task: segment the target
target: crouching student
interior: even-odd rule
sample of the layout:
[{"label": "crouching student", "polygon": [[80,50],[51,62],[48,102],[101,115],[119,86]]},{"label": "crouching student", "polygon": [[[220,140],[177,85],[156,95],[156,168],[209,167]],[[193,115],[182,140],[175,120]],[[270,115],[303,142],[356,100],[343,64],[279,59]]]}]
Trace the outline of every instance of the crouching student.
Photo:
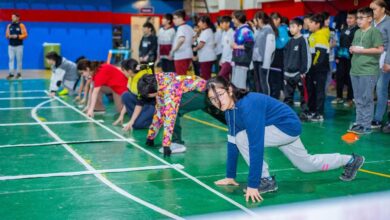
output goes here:
[{"label": "crouching student", "polygon": [[218,114],[219,112],[209,108],[206,103],[205,91],[206,81],[200,77],[194,76],[179,76],[172,72],[164,73],[162,72],[155,75],[144,75],[139,81],[138,86],[138,90],[144,100],[145,99],[155,97],[156,99],[156,109],[153,117],[153,121],[149,129],[147,137],[146,145],[150,146],[154,146],[154,140],[158,133],[159,129],[163,126],[163,140],[160,152],[169,157],[173,153],[181,153],[186,151],[182,137],[180,122],[181,117],[186,113],[197,110],[204,110],[221,121],[223,121]]},{"label": "crouching student", "polygon": [[103,62],[91,61],[85,59],[78,62],[77,67],[78,71],[85,77],[87,78],[91,77],[92,82],[92,88],[89,97],[88,104],[86,108],[87,116],[93,117],[95,112],[104,112],[105,110],[102,99],[104,94],[112,94],[115,105],[118,112],[120,112],[123,106],[121,100],[121,95],[127,91],[127,82],[128,80],[124,74],[116,67],[110,64],[104,64]]},{"label": "crouching student", "polygon": [[125,125],[123,130],[127,131],[131,129],[139,129],[148,128],[152,122],[153,115],[155,110],[155,98],[151,98],[141,99],[138,90],[137,86],[139,81],[143,76],[148,74],[152,76],[153,72],[152,67],[144,64],[140,65],[136,60],[132,59],[122,61],[121,65],[121,69],[123,73],[128,79],[128,87],[129,91],[124,92],[121,97],[123,105],[124,105],[120,114],[117,120],[112,124],[114,125],[123,124],[124,116],[127,112],[130,118],[129,122]]},{"label": "crouching student", "polygon": [[55,96],[58,91],[60,87],[63,87],[64,89],[62,93],[64,95],[68,93],[72,95],[76,94],[76,86],[79,75],[77,71],[77,67],[75,63],[57,54],[57,53],[53,51],[48,53],[45,57],[47,63],[51,66],[52,74],[50,84],[50,96]]},{"label": "crouching student", "polygon": [[235,180],[237,163],[239,152],[249,166],[248,182],[248,186],[246,190],[246,202],[250,199],[254,202],[263,200],[259,193],[269,192],[277,190],[275,178],[270,176],[268,166],[263,159],[264,147],[278,147],[294,165],[300,170],[304,172],[310,172],[325,171],[344,167],[344,173],[339,177],[343,181],[350,181],[354,179],[358,170],[364,164],[364,157],[355,154],[349,155],[342,155],[338,153],[330,154],[320,154],[312,155],[308,153],[300,139],[300,135],[302,130],[300,121],[295,112],[287,105],[271,97],[258,93],[249,93],[247,90],[239,89],[221,77],[218,77],[208,80],[206,93],[212,104],[223,112],[224,110],[228,128],[227,161],[226,178],[215,182],[218,185],[238,185]]}]

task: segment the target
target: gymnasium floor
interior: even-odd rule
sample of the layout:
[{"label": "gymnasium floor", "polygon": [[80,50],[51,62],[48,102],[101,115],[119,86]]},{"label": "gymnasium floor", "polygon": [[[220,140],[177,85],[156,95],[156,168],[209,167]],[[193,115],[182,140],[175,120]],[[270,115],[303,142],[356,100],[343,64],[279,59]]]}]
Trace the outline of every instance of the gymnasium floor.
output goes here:
[{"label": "gymnasium floor", "polygon": [[[94,120],[89,119],[76,108],[69,97],[58,99],[48,99],[44,90],[48,87],[47,79],[27,79],[11,82],[0,79],[0,219],[148,219],[181,218],[234,210],[251,214],[253,209],[327,198],[345,197],[372,192],[384,192],[390,190],[390,135],[375,133],[363,137],[353,145],[346,144],[340,138],[345,132],[354,116],[353,109],[342,107],[332,108],[329,99],[326,105],[326,121],[322,123],[304,123],[302,139],[310,153],[328,153],[337,152],[349,154],[354,152],[365,156],[367,161],[353,182],[342,182],[338,178],[343,169],[325,172],[306,174],[297,170],[277,148],[266,148],[265,157],[270,166],[271,174],[276,175],[279,187],[278,193],[263,194],[264,202],[254,204],[245,202],[242,190],[245,186],[248,168],[240,157],[238,168],[238,177],[239,187],[216,187],[213,182],[225,176],[226,143],[225,126],[201,111],[192,113],[182,121],[184,139],[188,148],[185,154],[172,155],[169,159],[163,159],[157,149],[144,146],[146,130],[135,130],[131,132],[123,132],[120,127],[111,126],[116,117],[111,104],[104,116],[96,116]],[[160,135],[156,143],[161,143]],[[36,74],[40,78],[45,74]]]}]

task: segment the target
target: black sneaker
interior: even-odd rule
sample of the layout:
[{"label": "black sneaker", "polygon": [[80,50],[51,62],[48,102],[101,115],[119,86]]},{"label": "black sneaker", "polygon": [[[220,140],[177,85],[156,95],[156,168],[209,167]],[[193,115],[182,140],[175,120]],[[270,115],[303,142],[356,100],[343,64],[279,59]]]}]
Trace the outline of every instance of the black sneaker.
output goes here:
[{"label": "black sneaker", "polygon": [[6,78],[7,80],[11,80],[15,77],[14,76],[13,74],[9,74]]},{"label": "black sneaker", "polygon": [[166,157],[170,157],[172,153],[172,149],[171,151],[170,147],[163,147],[163,153],[164,159]]},{"label": "black sneaker", "polygon": [[324,117],[323,116],[319,114],[315,114],[310,120],[310,121],[315,122],[323,122],[324,121]]},{"label": "black sneaker", "polygon": [[379,121],[376,120],[372,121],[371,126],[372,129],[380,129],[382,125],[383,124]]},{"label": "black sneaker", "polygon": [[[277,191],[278,187],[274,176],[271,177],[261,178],[260,187],[259,185],[258,190],[260,194],[264,194],[269,192],[273,192]],[[243,192],[246,193],[246,188],[245,189],[244,187]],[[269,179],[270,178],[272,179]]]},{"label": "black sneaker", "polygon": [[16,79],[17,80],[22,79],[22,77],[21,73],[17,73],[15,80]]},{"label": "black sneaker", "polygon": [[358,170],[363,166],[365,159],[363,156],[360,156],[356,154],[352,154],[353,160],[353,161],[344,166],[344,172],[339,178],[343,181],[349,181],[353,180],[356,176]]}]

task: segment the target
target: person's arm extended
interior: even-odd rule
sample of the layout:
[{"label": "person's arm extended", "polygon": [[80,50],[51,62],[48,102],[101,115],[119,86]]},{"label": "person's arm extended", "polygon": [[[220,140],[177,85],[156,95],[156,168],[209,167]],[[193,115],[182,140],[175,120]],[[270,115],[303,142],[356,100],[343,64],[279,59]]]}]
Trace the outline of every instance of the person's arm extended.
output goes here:
[{"label": "person's arm extended", "polygon": [[131,118],[126,126],[123,130],[126,131],[130,130],[141,113],[143,108],[144,107],[140,105],[136,105],[135,107],[132,115]]},{"label": "person's arm extended", "polygon": [[119,122],[122,126],[123,122],[124,116],[125,115],[127,111],[126,112],[126,108],[124,105],[121,110],[120,114],[118,118],[113,124],[115,126],[119,124]]},{"label": "person's arm extended", "polygon": [[101,87],[95,87],[92,92],[91,98],[91,102],[89,106],[88,113],[87,111],[87,116],[92,117],[94,116],[94,110],[97,100],[99,93],[101,89]]}]

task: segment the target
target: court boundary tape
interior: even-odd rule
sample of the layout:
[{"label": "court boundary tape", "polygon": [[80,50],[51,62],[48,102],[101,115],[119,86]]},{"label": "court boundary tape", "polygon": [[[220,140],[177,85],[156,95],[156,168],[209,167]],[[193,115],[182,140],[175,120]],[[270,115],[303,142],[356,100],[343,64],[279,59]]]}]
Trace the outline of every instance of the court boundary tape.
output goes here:
[{"label": "court boundary tape", "polygon": [[[132,200],[153,210],[161,214],[174,219],[184,219],[168,211],[156,206],[141,199],[129,193],[123,189],[116,185],[102,175],[102,174],[96,173],[98,174],[92,174],[98,179],[112,189],[118,193]],[[63,140],[46,125],[41,122],[38,117],[37,112],[39,108],[47,103],[48,103],[53,101],[57,99],[49,99],[39,104],[31,111],[31,115],[34,120],[41,124],[42,128],[44,128],[53,138],[59,142],[63,142]],[[62,146],[80,162],[85,167],[90,171],[96,171],[96,169],[85,161],[73,148],[66,144],[62,144]]]},{"label": "court boundary tape", "polygon": [[[0,108],[0,111],[18,110],[30,110],[34,108],[35,107],[7,107],[5,108]],[[64,106],[44,106],[39,109],[55,109],[68,108],[70,107]]]},{"label": "court boundary tape", "polygon": [[[173,167],[175,170],[188,178],[199,185],[218,196],[227,202],[228,202],[233,205],[240,209],[249,215],[253,217],[258,217],[256,213],[247,208],[230,198],[221,193],[207,185],[188,173],[182,170]],[[126,140],[129,143],[135,147],[142,151],[166,165],[172,166],[173,165],[161,158],[132,141]],[[119,138],[123,139],[127,139],[125,137],[121,135],[109,128],[103,124],[92,118],[89,119],[93,120],[96,124],[105,129]],[[78,109],[56,96],[54,99],[71,108],[80,114],[87,118],[89,118],[85,113],[82,112]],[[47,90],[46,92],[48,94],[49,94]]]},{"label": "court boundary tape", "polygon": [[8,123],[0,124],[0,127],[5,127],[22,126],[31,126],[44,124],[47,125],[55,125],[72,124],[76,124],[89,123],[93,123],[93,121],[89,120],[80,120],[76,121],[60,121],[44,122],[40,121],[40,123],[34,122],[16,123]]},{"label": "court boundary tape", "polygon": [[[97,143],[116,142],[125,142],[124,140],[120,139],[92,139],[90,140],[71,141],[57,142],[49,142],[43,143],[25,144],[20,144],[0,145],[0,149],[2,148],[6,148],[25,147],[34,147],[39,146],[39,147],[56,145],[67,144],[82,144]],[[134,139],[128,138],[129,140],[133,140]]]},{"label": "court boundary tape", "polygon": [[16,91],[12,91],[0,90],[0,94],[4,94],[19,93],[29,93],[40,92],[45,93],[46,90],[28,90]]},{"label": "court boundary tape", "polygon": [[[151,166],[139,167],[127,168],[107,169],[101,170],[85,171],[63,172],[50,173],[40,174],[18,175],[14,176],[0,176],[0,181],[16,180],[25,179],[45,178],[54,177],[67,177],[71,176],[90,175],[94,174],[113,173],[120,173],[136,171],[156,170],[169,169],[173,168],[167,165],[159,165],[157,166]],[[181,165],[179,164],[174,164],[174,166],[180,169],[181,169],[185,168]]]},{"label": "court boundary tape", "polygon": [[0,97],[0,100],[24,100],[39,99],[50,99],[50,97],[48,96],[43,96],[39,97]]},{"label": "court boundary tape", "polygon": [[[200,123],[212,127],[219,129],[219,130],[228,131],[228,129],[224,127],[213,124],[209,122],[194,118],[190,116],[186,116],[185,114],[184,118]],[[359,168],[359,171],[362,172],[366,173],[383,177],[390,178],[390,175],[378,172],[368,170]]]}]

